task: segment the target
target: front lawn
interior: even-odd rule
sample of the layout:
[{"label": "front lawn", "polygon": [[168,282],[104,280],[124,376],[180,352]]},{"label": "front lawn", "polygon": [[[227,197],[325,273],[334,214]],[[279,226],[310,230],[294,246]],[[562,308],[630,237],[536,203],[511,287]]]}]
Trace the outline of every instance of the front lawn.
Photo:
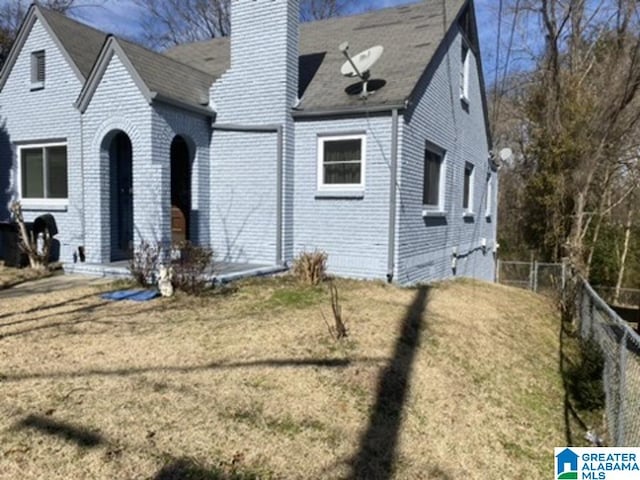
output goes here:
[{"label": "front lawn", "polygon": [[305,479],[363,478],[372,479],[542,478],[553,474],[553,446],[563,445],[563,392],[558,370],[558,317],[548,302],[526,291],[468,281],[441,284],[433,288],[401,289],[379,283],[338,281],[350,337],[338,343],[329,336],[325,322],[332,319],[327,288],[307,290],[298,287],[288,278],[246,281],[231,290],[196,299],[181,296],[142,304],[102,302],[94,286],[0,302],[0,479],[243,479],[260,478]]}]

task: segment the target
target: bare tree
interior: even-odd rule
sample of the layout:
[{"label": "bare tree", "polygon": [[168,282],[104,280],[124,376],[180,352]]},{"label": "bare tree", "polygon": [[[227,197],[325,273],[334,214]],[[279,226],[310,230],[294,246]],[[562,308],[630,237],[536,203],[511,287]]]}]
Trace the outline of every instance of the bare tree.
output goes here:
[{"label": "bare tree", "polygon": [[134,3],[143,8],[147,13],[142,21],[143,39],[148,46],[155,49],[164,49],[173,46],[228,35],[230,31],[230,0],[134,0]]},{"label": "bare tree", "polygon": [[[135,4],[144,9],[147,13],[141,24],[143,31],[143,41],[151,48],[162,50],[176,45],[225,36],[230,33],[230,0],[133,0]],[[354,0],[301,0],[301,20],[308,21],[323,19],[338,16],[346,12],[347,7]]]},{"label": "bare tree", "polygon": [[528,22],[521,31],[529,31],[537,24],[545,34],[543,47],[518,45],[518,50],[532,52],[536,68],[526,79],[524,110],[524,119],[518,127],[524,134],[522,165],[525,182],[524,233],[550,260],[566,255],[587,275],[592,254],[587,247],[589,241],[597,241],[601,222],[607,220],[607,214],[624,201],[634,187],[630,170],[639,168],[628,161],[629,153],[638,151],[640,126],[640,30],[637,2],[633,0],[512,0],[512,7],[520,9],[520,21]]}]

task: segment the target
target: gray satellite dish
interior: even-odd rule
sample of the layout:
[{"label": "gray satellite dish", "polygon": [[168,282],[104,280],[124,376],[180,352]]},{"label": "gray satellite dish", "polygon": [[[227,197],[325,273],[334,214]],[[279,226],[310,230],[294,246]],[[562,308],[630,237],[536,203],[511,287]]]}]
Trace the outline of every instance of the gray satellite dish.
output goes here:
[{"label": "gray satellite dish", "polygon": [[365,99],[368,95],[367,85],[370,77],[370,70],[380,58],[385,49],[381,46],[375,46],[363,51],[352,57],[348,53],[349,46],[348,42],[344,42],[338,47],[348,60],[341,66],[341,74],[346,77],[354,78],[357,77],[361,79],[363,83],[363,87],[361,95]]}]

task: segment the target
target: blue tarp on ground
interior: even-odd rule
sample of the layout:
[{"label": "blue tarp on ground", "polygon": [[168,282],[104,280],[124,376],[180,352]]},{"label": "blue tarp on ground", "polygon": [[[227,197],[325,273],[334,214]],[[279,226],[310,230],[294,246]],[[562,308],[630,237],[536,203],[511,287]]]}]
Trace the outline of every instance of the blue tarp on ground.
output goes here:
[{"label": "blue tarp on ground", "polygon": [[149,301],[159,296],[159,292],[155,290],[121,290],[102,294],[101,297],[106,300],[118,301],[127,300],[142,302]]}]

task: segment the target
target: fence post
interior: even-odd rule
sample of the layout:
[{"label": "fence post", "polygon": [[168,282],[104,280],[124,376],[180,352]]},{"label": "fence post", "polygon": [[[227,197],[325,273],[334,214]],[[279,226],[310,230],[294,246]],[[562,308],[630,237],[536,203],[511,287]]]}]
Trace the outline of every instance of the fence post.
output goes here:
[{"label": "fence post", "polygon": [[619,345],[619,365],[618,372],[619,376],[618,395],[617,425],[616,446],[625,446],[625,418],[626,388],[626,368],[627,346],[627,332],[625,331]]},{"label": "fence post", "polygon": [[496,274],[496,283],[500,284],[500,276],[501,260],[499,259],[497,259]]},{"label": "fence post", "polygon": [[533,284],[533,291],[537,293],[538,291],[538,277],[539,263],[536,261],[534,261],[534,265]]}]

